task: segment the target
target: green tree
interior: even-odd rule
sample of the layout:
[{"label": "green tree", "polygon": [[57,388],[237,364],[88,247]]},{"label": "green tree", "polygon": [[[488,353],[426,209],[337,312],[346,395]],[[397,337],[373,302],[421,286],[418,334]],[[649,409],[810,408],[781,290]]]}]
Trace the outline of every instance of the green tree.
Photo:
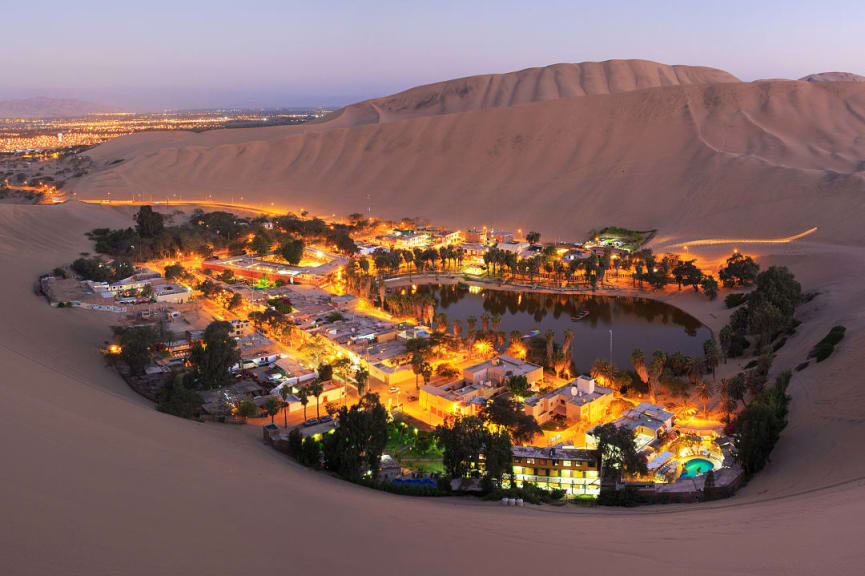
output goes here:
[{"label": "green tree", "polygon": [[264,407],[265,411],[271,418],[271,424],[274,424],[275,415],[277,415],[281,407],[280,401],[276,397],[270,396],[265,402]]},{"label": "green tree", "polygon": [[358,393],[359,397],[363,398],[369,379],[370,374],[368,370],[361,366],[355,372],[354,377],[357,385]]},{"label": "green tree", "polygon": [[650,389],[650,397],[653,404],[656,400],[656,393],[666,362],[666,355],[662,352],[656,350],[653,354],[652,359],[648,367],[648,381]]},{"label": "green tree", "polygon": [[719,333],[720,347],[721,356],[724,363],[726,364],[727,359],[734,336],[732,327],[729,324],[722,327]]},{"label": "green tree", "polygon": [[419,391],[419,377],[422,373],[425,362],[422,353],[418,351],[412,352],[411,362],[412,370],[416,377],[416,390]]},{"label": "green tree", "polygon": [[597,451],[599,455],[602,474],[614,471],[619,471],[633,475],[647,475],[647,464],[644,458],[637,452],[633,432],[625,427],[619,427],[612,423],[608,423],[597,427],[592,431],[592,435],[597,439]]},{"label": "green tree", "polygon": [[305,422],[307,419],[307,406],[309,402],[309,398],[310,392],[307,386],[304,386],[299,388],[298,392],[299,398],[303,408],[303,416]]},{"label": "green tree", "polygon": [[325,436],[323,442],[325,467],[349,480],[359,480],[366,471],[375,482],[379,472],[381,457],[388,440],[387,425],[387,411],[381,404],[377,394],[367,394],[355,405],[350,408],[342,407],[339,411],[339,426]]},{"label": "green tree", "polygon": [[139,326],[125,329],[120,335],[119,342],[121,349],[120,357],[127,365],[132,375],[137,376],[144,374],[145,369],[152,361],[154,354],[154,348],[159,342],[159,334],[152,326]]},{"label": "green tree", "polygon": [[525,398],[531,395],[531,387],[525,375],[518,375],[514,376],[511,376],[507,379],[506,384],[511,394],[516,397]]},{"label": "green tree", "polygon": [[251,399],[245,399],[238,402],[235,407],[236,415],[244,419],[249,418],[257,417],[259,413],[259,408]]},{"label": "green tree", "polygon": [[214,389],[223,387],[231,382],[230,368],[240,361],[240,353],[235,340],[231,335],[231,323],[223,321],[214,321],[206,327],[202,341],[195,344],[192,349],[189,360],[193,367],[193,373],[194,379],[199,387],[205,389]]},{"label": "green tree", "polygon": [[177,263],[178,264],[169,265],[165,267],[164,271],[164,275],[167,280],[172,281],[185,278],[189,274],[181,264]]},{"label": "green tree", "polygon": [[164,220],[163,215],[157,212],[153,211],[151,206],[142,206],[134,217],[136,224],[136,230],[142,238],[154,238],[160,235],[164,228]]},{"label": "green tree", "polygon": [[260,257],[266,256],[270,251],[273,242],[268,233],[262,230],[254,234],[250,246],[254,253]]},{"label": "green tree", "polygon": [[704,355],[706,368],[712,372],[713,378],[715,378],[716,373],[716,369],[720,361],[718,347],[714,339],[707,339],[703,344]]},{"label": "green tree", "polygon": [[284,385],[279,388],[279,394],[282,400],[282,404],[284,415],[284,428],[287,428],[288,398],[291,394],[291,390],[289,386]]},{"label": "green tree", "polygon": [[200,414],[203,399],[194,391],[184,386],[182,379],[178,374],[172,373],[166,380],[164,388],[160,392],[157,405],[157,410],[183,418],[197,418]]},{"label": "green tree", "polygon": [[308,387],[308,392],[316,398],[316,418],[320,418],[320,396],[323,392],[323,382],[320,377],[314,380]]},{"label": "green tree", "polygon": [[635,349],[632,354],[632,364],[637,375],[642,382],[647,383],[649,378],[644,355],[641,349]]},{"label": "green tree", "polygon": [[756,279],[759,269],[759,265],[750,257],[736,252],[726,260],[726,266],[721,268],[719,272],[719,277],[723,285],[727,288],[731,288],[737,286],[750,286]]},{"label": "green tree", "polygon": [[718,295],[719,286],[717,280],[711,276],[707,275],[702,278],[700,283],[700,287],[702,288],[704,294],[711,300],[715,300]]},{"label": "green tree", "polygon": [[465,477],[471,468],[478,469],[479,457],[489,433],[481,419],[473,416],[458,417],[451,423],[437,426],[435,432],[438,444],[443,450],[443,463],[448,477],[453,478]]},{"label": "green tree", "polygon": [[530,443],[535,436],[543,432],[533,416],[525,413],[522,403],[509,398],[505,395],[499,395],[487,401],[479,415],[482,420],[494,427],[498,431],[506,430],[514,443]]},{"label": "green tree", "polygon": [[283,242],[280,246],[279,253],[290,265],[298,265],[302,259],[305,246],[303,239],[291,239]]},{"label": "green tree", "polygon": [[234,293],[228,302],[226,307],[230,311],[236,310],[238,308],[242,305],[243,301],[242,295],[238,293]]},{"label": "green tree", "polygon": [[513,469],[513,456],[511,439],[507,431],[501,431],[491,433],[487,432],[483,450],[485,469],[486,474],[485,481],[492,485],[501,485],[504,474],[511,474]]}]

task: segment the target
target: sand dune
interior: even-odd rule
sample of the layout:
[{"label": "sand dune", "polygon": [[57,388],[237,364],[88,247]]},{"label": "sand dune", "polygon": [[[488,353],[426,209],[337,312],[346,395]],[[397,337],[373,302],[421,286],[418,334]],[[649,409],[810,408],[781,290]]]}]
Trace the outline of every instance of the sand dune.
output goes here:
[{"label": "sand dune", "polygon": [[799,79],[802,81],[813,82],[865,82],[865,76],[860,75],[848,72],[824,72],[822,73],[812,74]]},{"label": "sand dune", "polygon": [[[133,192],[144,198],[180,194],[187,198],[212,196],[224,200],[240,195],[285,207],[303,207],[319,213],[366,211],[368,199],[375,215],[392,218],[420,215],[460,226],[480,222],[499,227],[543,228],[549,235],[575,239],[594,226],[612,223],[640,228],[661,227],[674,232],[697,222],[709,231],[746,235],[759,226],[765,235],[787,236],[815,226],[835,240],[850,241],[863,238],[854,207],[862,208],[865,177],[865,85],[854,83],[813,83],[776,81],[664,87],[561,99],[338,129],[322,124],[281,129],[262,129],[246,134],[150,134],[118,139],[91,151],[97,165],[106,167],[71,185],[84,198],[129,198]],[[122,157],[123,163],[105,166]]]},{"label": "sand dune", "polygon": [[479,75],[421,86],[393,95],[357,103],[334,112],[322,121],[335,126],[344,127],[370,123],[385,123],[424,116],[457,113],[479,109],[503,107],[557,99],[596,94],[610,94],[647,88],[679,85],[739,82],[737,78],[726,72],[708,67],[673,66],[642,60],[612,60],[603,62],[562,63],[540,68],[532,68],[505,74]]},{"label": "sand dune", "polygon": [[[90,248],[83,232],[97,226],[131,224],[130,210],[72,203],[59,206],[0,206],[0,261],[5,277],[0,286],[0,366],[0,444],[7,464],[0,468],[0,505],[7,520],[0,530],[0,553],[6,574],[231,574],[267,571],[319,574],[349,569],[363,573],[459,574],[478,569],[505,574],[557,570],[572,561],[584,569],[606,573],[770,574],[859,573],[862,558],[857,528],[865,511],[864,462],[856,456],[865,437],[861,416],[865,401],[855,376],[861,349],[863,262],[861,250],[816,244],[778,246],[762,258],[791,264],[809,287],[820,286],[829,294],[805,312],[807,322],[783,351],[794,356],[817,338],[838,313],[855,317],[848,325],[853,336],[828,363],[795,376],[792,421],[768,469],[733,500],[702,505],[653,507],[634,510],[516,509],[459,500],[429,500],[397,497],[357,487],[303,469],[258,442],[256,430],[184,421],[155,412],[104,365],[96,350],[108,331],[109,315],[48,308],[29,288],[35,275]],[[720,306],[684,297],[702,315],[720,313]],[[843,272],[826,285],[827,269]]]}]

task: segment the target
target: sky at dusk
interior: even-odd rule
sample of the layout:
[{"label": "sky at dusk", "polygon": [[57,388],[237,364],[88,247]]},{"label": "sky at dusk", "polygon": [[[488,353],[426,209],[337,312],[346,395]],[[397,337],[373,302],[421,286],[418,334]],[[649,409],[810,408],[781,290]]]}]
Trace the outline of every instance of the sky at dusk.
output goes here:
[{"label": "sky at dusk", "polygon": [[763,78],[797,78],[814,72],[843,71],[865,74],[865,3],[861,0],[818,2],[767,0],[756,2],[631,1],[609,2],[449,2],[326,2],[187,0],[138,2],[0,0],[2,31],[0,99],[39,96],[80,98],[136,110],[231,106],[337,106],[431,82],[475,74],[504,72],[556,63],[632,58],[722,68],[747,81]]}]

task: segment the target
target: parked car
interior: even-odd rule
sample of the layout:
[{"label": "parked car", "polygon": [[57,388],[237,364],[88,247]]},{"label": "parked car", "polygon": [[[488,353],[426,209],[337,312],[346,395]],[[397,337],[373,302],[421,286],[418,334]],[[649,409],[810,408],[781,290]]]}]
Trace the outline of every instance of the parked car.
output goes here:
[{"label": "parked car", "polygon": [[397,393],[399,392],[399,388],[395,386],[391,386],[388,390],[391,394]]},{"label": "parked car", "polygon": [[417,396],[414,395],[410,395],[408,398],[408,400],[413,402],[418,400]]},{"label": "parked car", "polygon": [[310,418],[303,422],[303,426],[308,427],[314,426],[320,422],[320,418]]},{"label": "parked car", "polygon": [[329,415],[325,415],[327,416],[323,416],[318,419],[318,423],[321,424],[328,423],[333,421],[333,418]]}]

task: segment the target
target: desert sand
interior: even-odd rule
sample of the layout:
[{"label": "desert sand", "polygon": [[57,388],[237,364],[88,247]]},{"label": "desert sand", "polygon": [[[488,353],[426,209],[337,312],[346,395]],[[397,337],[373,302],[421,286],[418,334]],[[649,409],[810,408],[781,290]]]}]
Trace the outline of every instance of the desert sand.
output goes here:
[{"label": "desert sand", "polygon": [[[760,260],[790,264],[807,286],[826,291],[800,313],[805,322],[775,363],[783,367],[798,358],[835,322],[844,319],[850,334],[831,360],[794,376],[791,421],[767,469],[731,500],[698,505],[658,506],[633,510],[528,508],[515,509],[464,499],[427,500],[386,495],[308,471],[260,443],[256,429],[188,422],[156,412],[105,365],[97,349],[107,337],[110,314],[52,309],[31,291],[36,275],[91,248],[82,233],[97,226],[131,224],[130,209],[71,203],[56,206],[0,206],[0,264],[5,272],[1,289],[0,364],[5,368],[0,390],[0,434],[6,465],[0,468],[1,502],[7,521],[0,532],[0,553],[8,574],[234,574],[266,570],[323,573],[336,569],[417,574],[465,573],[478,567],[506,574],[571,566],[613,572],[714,574],[858,573],[862,557],[857,534],[865,508],[865,464],[859,456],[865,436],[862,418],[865,400],[860,384],[863,312],[863,257],[860,249],[809,243],[781,245]],[[723,314],[722,305],[685,295],[681,305],[705,320]]]},{"label": "desert sand", "polygon": [[[804,323],[778,354],[775,367],[794,367],[833,324],[845,323],[848,335],[828,361],[794,374],[790,421],[766,469],[732,499],[718,502],[633,509],[509,508],[467,499],[414,499],[375,492],[308,471],[261,444],[254,428],[192,423],[157,413],[105,366],[97,350],[109,334],[110,315],[49,307],[31,292],[37,275],[92,249],[83,232],[98,226],[131,225],[131,209],[74,203],[55,206],[0,206],[0,367],[0,437],[7,464],[0,469],[0,507],[9,519],[0,530],[0,555],[11,574],[234,574],[260,571],[440,574],[590,571],[606,574],[860,574],[863,556],[858,537],[865,509],[865,392],[862,387],[865,314],[865,245],[862,231],[865,87],[854,83],[761,82],[725,83],[661,86],[330,129],[327,122],[311,126],[189,134],[144,134],[113,141],[92,152],[99,162],[125,159],[75,183],[79,195],[170,193],[248,194],[264,201],[342,214],[366,208],[366,194],[373,196],[373,213],[383,216],[421,215],[453,226],[475,221],[540,229],[546,237],[576,238],[591,227],[608,224],[660,228],[654,249],[705,238],[787,236],[818,225],[818,232],[788,244],[748,245],[762,265],[789,265],[807,290],[821,293],[797,313]],[[687,294],[674,301],[712,327],[724,323],[724,305]],[[692,247],[702,262],[717,261],[736,244]]]}]

